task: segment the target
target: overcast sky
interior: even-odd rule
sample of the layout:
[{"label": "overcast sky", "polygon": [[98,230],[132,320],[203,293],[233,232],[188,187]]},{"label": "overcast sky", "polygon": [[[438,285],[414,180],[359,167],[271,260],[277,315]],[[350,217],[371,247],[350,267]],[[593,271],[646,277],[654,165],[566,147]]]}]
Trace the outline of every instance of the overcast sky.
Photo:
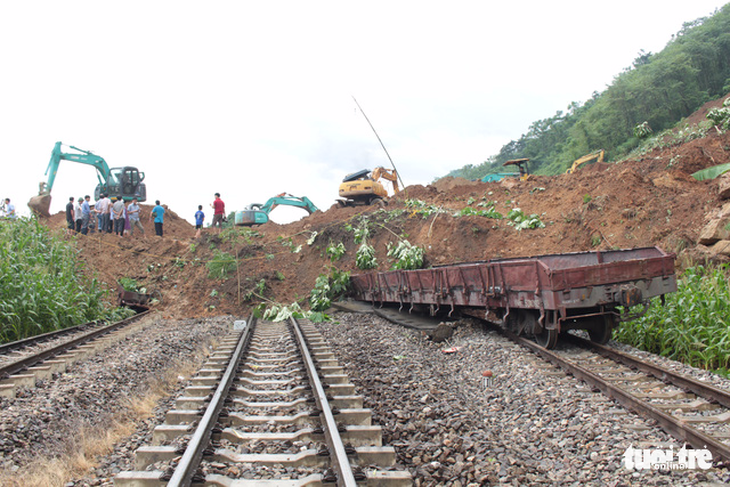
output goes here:
[{"label": "overcast sky", "polygon": [[[200,203],[211,221],[213,193],[220,192],[229,212],[284,192],[308,197],[323,210],[333,205],[343,176],[356,170],[391,165],[352,97],[356,97],[387,148],[406,184],[426,184],[465,164],[479,164],[527,131],[530,124],[606,88],[621,70],[630,65],[641,49],[658,53],[685,22],[710,14],[725,3],[721,0],[588,2],[584,1],[381,1],[221,1],[197,2],[8,1],[0,3],[0,63],[0,137],[3,141],[0,198],[10,197],[22,214],[28,214],[26,203],[39,189],[55,141],[93,151],[113,166],[133,165],[146,173],[148,201],[158,199],[190,221]],[[93,193],[97,178],[92,167],[64,160],[56,178],[51,212],[62,211],[69,197]],[[306,214],[295,208],[277,208],[270,217],[281,223]]]}]

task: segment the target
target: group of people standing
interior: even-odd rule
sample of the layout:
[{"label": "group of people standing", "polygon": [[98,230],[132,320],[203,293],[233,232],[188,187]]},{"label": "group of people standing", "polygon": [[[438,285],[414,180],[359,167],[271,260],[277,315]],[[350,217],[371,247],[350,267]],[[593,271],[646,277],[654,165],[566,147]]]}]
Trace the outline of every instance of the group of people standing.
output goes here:
[{"label": "group of people standing", "polygon": [[121,238],[127,230],[132,236],[136,226],[143,236],[145,232],[140,220],[140,209],[137,198],[133,198],[127,206],[121,196],[111,199],[107,194],[102,194],[99,199],[92,208],[89,194],[75,201],[74,197],[70,197],[66,207],[67,233],[78,233],[85,235],[94,230],[92,222],[92,216],[96,219],[96,230],[101,233],[114,233]]},{"label": "group of people standing", "polygon": [[[127,206],[121,196],[110,198],[108,194],[103,194],[92,208],[89,194],[77,200],[71,196],[66,206],[67,233],[79,233],[86,236],[89,232],[89,228],[93,233],[92,216],[96,216],[96,229],[101,233],[114,233],[121,238],[127,231],[132,237],[136,226],[144,237],[145,231],[140,219],[141,211],[136,196]],[[150,219],[154,224],[156,236],[163,237],[163,230],[165,209],[157,199],[155,205],[150,214]],[[220,194],[216,192],[213,204],[214,214],[212,225],[220,228],[225,218],[225,204],[220,198]],[[199,205],[195,216],[197,233],[196,237],[200,236],[205,216],[202,210],[202,205]]]}]

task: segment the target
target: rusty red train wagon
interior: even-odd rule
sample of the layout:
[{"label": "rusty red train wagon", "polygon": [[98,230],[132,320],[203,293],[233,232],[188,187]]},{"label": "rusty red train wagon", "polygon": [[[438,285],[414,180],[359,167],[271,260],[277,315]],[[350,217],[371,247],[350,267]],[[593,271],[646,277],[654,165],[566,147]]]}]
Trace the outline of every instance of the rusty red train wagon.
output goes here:
[{"label": "rusty red train wagon", "polygon": [[473,315],[476,310],[515,332],[535,335],[539,344],[550,348],[554,347],[559,333],[571,329],[586,329],[593,341],[605,343],[618,322],[637,317],[628,313],[629,308],[642,304],[644,312],[652,298],[676,291],[675,256],[657,247],[570,253],[504,259],[442,266],[419,270],[402,270],[352,275],[352,295],[357,299],[379,304],[398,303],[401,308],[427,305],[433,314],[446,308],[450,314],[458,307]]}]

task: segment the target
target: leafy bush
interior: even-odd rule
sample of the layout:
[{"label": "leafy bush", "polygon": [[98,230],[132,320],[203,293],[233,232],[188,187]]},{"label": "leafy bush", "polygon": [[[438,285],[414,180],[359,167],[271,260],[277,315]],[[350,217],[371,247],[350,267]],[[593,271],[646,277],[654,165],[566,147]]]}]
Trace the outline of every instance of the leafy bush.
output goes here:
[{"label": "leafy bush", "polygon": [[377,259],[375,255],[375,249],[370,245],[366,243],[362,243],[362,244],[358,249],[356,253],[356,266],[360,269],[365,270],[369,269],[373,269],[377,267]]},{"label": "leafy bush", "polygon": [[713,125],[718,127],[722,130],[726,130],[730,129],[730,96],[724,100],[722,108],[713,108],[709,110],[706,116],[711,122],[712,120]]},{"label": "leafy bush", "polygon": [[369,225],[369,220],[363,220],[360,225],[360,226],[354,229],[354,239],[355,243],[362,243],[366,241],[370,234]]},{"label": "leafy bush", "polygon": [[338,260],[345,254],[346,250],[344,244],[341,242],[336,245],[331,244],[326,248],[325,252],[332,262],[334,262]]},{"label": "leafy bush", "polygon": [[392,266],[393,269],[401,269],[408,270],[419,269],[423,266],[424,256],[424,250],[420,247],[411,245],[407,240],[400,240],[396,246],[388,245],[388,250],[387,255],[395,259],[395,261]]},{"label": "leafy bush", "polygon": [[214,252],[214,258],[206,264],[209,272],[209,278],[216,279],[216,278],[221,279],[227,278],[232,272],[236,270],[237,264],[236,258],[232,255],[217,249]]},{"label": "leafy bush", "polygon": [[459,216],[480,216],[493,219],[502,219],[503,215],[497,211],[493,206],[490,208],[482,210],[478,210],[468,206],[465,207],[456,214]]},{"label": "leafy bush", "polygon": [[405,203],[405,207],[411,211],[411,213],[421,215],[424,219],[434,214],[445,213],[446,211],[444,209],[431,204],[429,204],[421,200],[411,199],[406,199]]},{"label": "leafy bush", "polygon": [[83,265],[77,258],[77,252],[74,247],[33,219],[21,218],[15,221],[0,222],[0,342],[7,342],[96,320],[118,319],[130,310],[115,312],[106,300],[108,293],[97,280],[84,277]]},{"label": "leafy bush", "polygon": [[118,281],[120,285],[124,288],[125,291],[138,292],[139,287],[138,282],[134,279],[126,277],[121,277]]},{"label": "leafy bush", "polygon": [[315,282],[315,286],[310,293],[310,307],[312,311],[323,311],[327,309],[331,306],[331,302],[346,292],[350,282],[350,276],[349,272],[338,270],[332,266],[329,276],[322,274],[318,276]]},{"label": "leafy bush", "polygon": [[666,295],[664,307],[660,303],[659,298],[654,299],[647,313],[637,320],[622,323],[614,333],[615,339],[652,353],[656,353],[669,358],[709,369],[730,369],[730,288],[726,274],[729,269],[725,266],[713,269],[698,266],[687,270],[679,280],[677,292]]},{"label": "leafy bush", "polygon": [[232,226],[224,227],[220,234],[220,239],[225,242],[233,241],[241,239],[247,244],[251,244],[254,238],[261,238],[262,236],[259,232],[248,227]]},{"label": "leafy bush", "polygon": [[513,225],[519,232],[523,229],[545,228],[545,224],[542,222],[537,214],[527,215],[518,208],[514,208],[508,213],[507,218],[511,221],[507,224]]}]

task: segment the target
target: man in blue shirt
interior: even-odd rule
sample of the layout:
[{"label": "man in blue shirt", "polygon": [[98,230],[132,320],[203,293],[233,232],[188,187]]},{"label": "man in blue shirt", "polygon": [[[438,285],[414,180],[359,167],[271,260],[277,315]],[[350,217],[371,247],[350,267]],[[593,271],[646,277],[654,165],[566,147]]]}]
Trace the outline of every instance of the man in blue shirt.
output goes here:
[{"label": "man in blue shirt", "polygon": [[163,225],[165,209],[160,205],[160,201],[156,200],[156,205],[153,209],[150,216],[154,223],[156,235],[162,238],[163,234]]},{"label": "man in blue shirt", "polygon": [[82,220],[81,227],[81,234],[87,235],[89,230],[90,214],[90,206],[89,202],[90,200],[90,196],[86,195],[81,205]]}]

